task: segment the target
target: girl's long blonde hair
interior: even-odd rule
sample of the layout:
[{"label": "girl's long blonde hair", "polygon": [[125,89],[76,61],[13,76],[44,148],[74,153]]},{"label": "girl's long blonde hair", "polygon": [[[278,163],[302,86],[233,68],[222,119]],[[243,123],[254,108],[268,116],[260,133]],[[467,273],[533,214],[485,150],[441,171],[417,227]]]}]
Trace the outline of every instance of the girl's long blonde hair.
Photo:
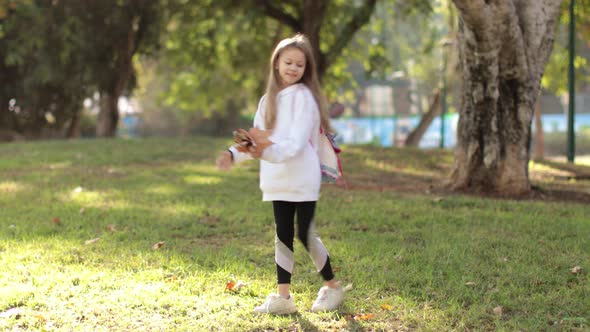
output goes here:
[{"label": "girl's long blonde hair", "polygon": [[300,50],[304,53],[306,60],[306,64],[304,73],[301,79],[298,83],[304,83],[311,91],[315,99],[319,109],[321,122],[321,126],[324,131],[331,132],[333,131],[330,124],[328,109],[317,74],[317,69],[311,45],[306,36],[302,34],[297,34],[290,38],[286,38],[279,42],[271,56],[268,82],[266,91],[265,114],[265,126],[266,130],[274,128],[277,116],[277,96],[282,87],[280,78],[277,68],[277,61],[282,51],[288,48],[296,48]]}]

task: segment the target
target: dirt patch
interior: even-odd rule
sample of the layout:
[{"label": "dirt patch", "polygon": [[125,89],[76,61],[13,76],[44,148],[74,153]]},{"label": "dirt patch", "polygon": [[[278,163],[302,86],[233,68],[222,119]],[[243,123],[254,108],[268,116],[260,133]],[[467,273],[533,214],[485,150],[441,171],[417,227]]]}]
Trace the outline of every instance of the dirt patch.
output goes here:
[{"label": "dirt patch", "polygon": [[366,191],[391,191],[403,193],[442,196],[461,194],[490,198],[559,202],[568,202],[586,204],[590,204],[590,167],[576,165],[574,166],[561,163],[550,162],[543,164],[549,167],[535,169],[530,171],[530,177],[532,186],[531,193],[518,197],[510,197],[486,193],[460,192],[450,190],[448,180],[447,169],[443,169],[441,173],[430,176],[421,176],[398,172],[391,173],[378,176],[348,175],[347,179],[350,190]]}]

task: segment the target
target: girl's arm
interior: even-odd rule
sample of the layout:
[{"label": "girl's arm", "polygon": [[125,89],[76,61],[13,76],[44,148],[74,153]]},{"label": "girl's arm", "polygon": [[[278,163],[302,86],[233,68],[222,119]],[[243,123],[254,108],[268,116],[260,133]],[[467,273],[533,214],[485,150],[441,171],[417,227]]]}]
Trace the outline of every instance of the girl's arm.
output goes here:
[{"label": "girl's arm", "polygon": [[287,111],[286,113],[292,112],[294,116],[289,127],[290,128],[287,136],[277,138],[271,137],[272,145],[268,146],[263,152],[261,158],[262,159],[272,163],[280,163],[292,158],[302,151],[309,142],[315,121],[314,114],[318,114],[317,106],[311,93],[304,93],[307,91],[303,90],[295,93],[293,97],[295,99],[292,105],[293,109]]},{"label": "girl's arm", "polygon": [[[235,146],[232,146],[228,149],[231,154],[230,157],[232,157],[231,161],[234,163],[240,163],[253,158],[251,154],[246,152],[239,152]],[[263,113],[265,97],[264,95],[259,102],[257,111],[256,111],[254,119],[253,126],[255,128],[264,129],[264,122]]]}]

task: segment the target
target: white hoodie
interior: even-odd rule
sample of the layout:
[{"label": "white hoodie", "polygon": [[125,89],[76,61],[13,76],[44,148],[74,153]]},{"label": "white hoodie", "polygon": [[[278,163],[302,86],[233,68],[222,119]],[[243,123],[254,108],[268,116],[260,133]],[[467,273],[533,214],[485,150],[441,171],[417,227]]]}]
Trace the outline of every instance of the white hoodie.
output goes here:
[{"label": "white hoodie", "polygon": [[[317,201],[319,197],[321,178],[320,164],[317,149],[320,132],[320,119],[319,110],[315,98],[307,86],[301,82],[290,86],[280,91],[277,96],[277,114],[275,126],[269,139],[273,144],[264,150],[260,165],[260,188],[263,193],[263,201]],[[254,127],[265,131],[265,96],[260,100],[254,120]],[[232,146],[234,162],[238,163],[253,158],[247,153],[240,153]]]}]

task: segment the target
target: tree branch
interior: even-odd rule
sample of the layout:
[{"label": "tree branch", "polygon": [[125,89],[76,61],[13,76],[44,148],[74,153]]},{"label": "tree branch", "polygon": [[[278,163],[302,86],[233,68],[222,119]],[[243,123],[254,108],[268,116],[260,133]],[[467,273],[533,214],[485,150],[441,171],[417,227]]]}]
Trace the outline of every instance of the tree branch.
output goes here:
[{"label": "tree branch", "polygon": [[301,22],[298,19],[276,7],[271,4],[271,1],[267,0],[256,0],[255,3],[258,7],[262,9],[265,14],[266,15],[277,20],[282,23],[292,28],[294,31],[298,32],[302,30]]},{"label": "tree branch", "polygon": [[337,56],[339,56],[343,49],[350,41],[354,35],[370,18],[375,8],[376,0],[365,0],[363,5],[357,9],[355,14],[352,18],[343,28],[340,32],[336,41],[325,55],[323,67],[327,68]]}]

